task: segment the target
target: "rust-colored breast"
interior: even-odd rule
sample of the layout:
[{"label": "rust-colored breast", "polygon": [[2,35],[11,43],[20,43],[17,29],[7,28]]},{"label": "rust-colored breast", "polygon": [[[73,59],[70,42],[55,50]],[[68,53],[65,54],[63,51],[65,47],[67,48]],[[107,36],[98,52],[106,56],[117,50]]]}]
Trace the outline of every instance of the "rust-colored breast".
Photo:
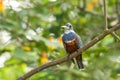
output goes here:
[{"label": "rust-colored breast", "polygon": [[66,47],[66,49],[68,53],[72,53],[76,51],[78,49],[77,45],[78,43],[78,39],[76,37],[73,41],[69,42],[64,42],[64,44]]}]

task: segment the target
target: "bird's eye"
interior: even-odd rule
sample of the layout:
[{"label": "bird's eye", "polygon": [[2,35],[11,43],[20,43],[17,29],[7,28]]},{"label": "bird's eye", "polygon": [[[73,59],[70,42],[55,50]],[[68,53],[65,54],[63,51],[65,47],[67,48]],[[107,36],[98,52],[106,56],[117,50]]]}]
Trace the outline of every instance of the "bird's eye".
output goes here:
[{"label": "bird's eye", "polygon": [[73,26],[69,23],[67,23],[66,25],[70,30],[72,27]]},{"label": "bird's eye", "polygon": [[72,28],[72,25],[69,25],[69,28]]}]

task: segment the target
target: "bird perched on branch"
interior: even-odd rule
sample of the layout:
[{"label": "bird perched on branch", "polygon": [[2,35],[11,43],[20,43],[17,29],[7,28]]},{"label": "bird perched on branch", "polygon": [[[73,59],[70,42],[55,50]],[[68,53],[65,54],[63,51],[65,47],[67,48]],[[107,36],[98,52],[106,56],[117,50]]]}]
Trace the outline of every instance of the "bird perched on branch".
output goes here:
[{"label": "bird perched on branch", "polygon": [[[66,51],[68,55],[68,58],[70,54],[78,50],[78,49],[82,47],[82,43],[81,39],[78,34],[75,33],[71,24],[69,23],[68,23],[64,26],[61,27],[64,29],[64,33],[62,37],[63,44]],[[82,61],[82,54],[78,54],[80,55],[75,58],[78,65],[79,70],[80,69],[83,69],[84,67]],[[73,64],[74,63],[74,59],[72,59]]]}]

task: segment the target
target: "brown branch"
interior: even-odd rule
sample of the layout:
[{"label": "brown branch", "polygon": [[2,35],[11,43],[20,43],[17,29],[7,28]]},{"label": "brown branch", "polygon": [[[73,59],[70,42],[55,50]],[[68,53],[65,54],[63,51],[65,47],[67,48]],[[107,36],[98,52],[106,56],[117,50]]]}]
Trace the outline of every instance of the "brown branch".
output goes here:
[{"label": "brown branch", "polygon": [[69,58],[67,56],[53,61],[51,62],[49,62],[38,67],[25,74],[16,80],[24,80],[39,72],[40,71],[41,71],[52,66],[54,66],[58,64],[60,64],[64,62],[68,61],[73,58],[77,56],[81,53],[85,51],[89,48],[91,47],[101,40],[106,36],[114,31],[118,30],[119,28],[120,30],[120,24],[117,24],[117,25],[110,29],[104,31],[104,33],[103,33],[94,39],[90,42],[80,49],[79,48],[78,52],[73,52],[75,53],[71,54]]}]

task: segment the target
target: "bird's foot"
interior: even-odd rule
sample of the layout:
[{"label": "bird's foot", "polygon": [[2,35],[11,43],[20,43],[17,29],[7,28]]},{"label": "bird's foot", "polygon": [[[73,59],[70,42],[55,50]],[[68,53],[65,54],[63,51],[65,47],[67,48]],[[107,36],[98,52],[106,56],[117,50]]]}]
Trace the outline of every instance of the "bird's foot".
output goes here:
[{"label": "bird's foot", "polygon": [[68,53],[67,58],[70,59],[70,54],[69,55]]},{"label": "bird's foot", "polygon": [[74,59],[70,59],[70,53],[69,55],[68,53],[67,58],[72,61],[73,64],[75,64],[75,63]]},{"label": "bird's foot", "polygon": [[78,54],[79,50],[79,49],[77,49],[76,51]]}]

